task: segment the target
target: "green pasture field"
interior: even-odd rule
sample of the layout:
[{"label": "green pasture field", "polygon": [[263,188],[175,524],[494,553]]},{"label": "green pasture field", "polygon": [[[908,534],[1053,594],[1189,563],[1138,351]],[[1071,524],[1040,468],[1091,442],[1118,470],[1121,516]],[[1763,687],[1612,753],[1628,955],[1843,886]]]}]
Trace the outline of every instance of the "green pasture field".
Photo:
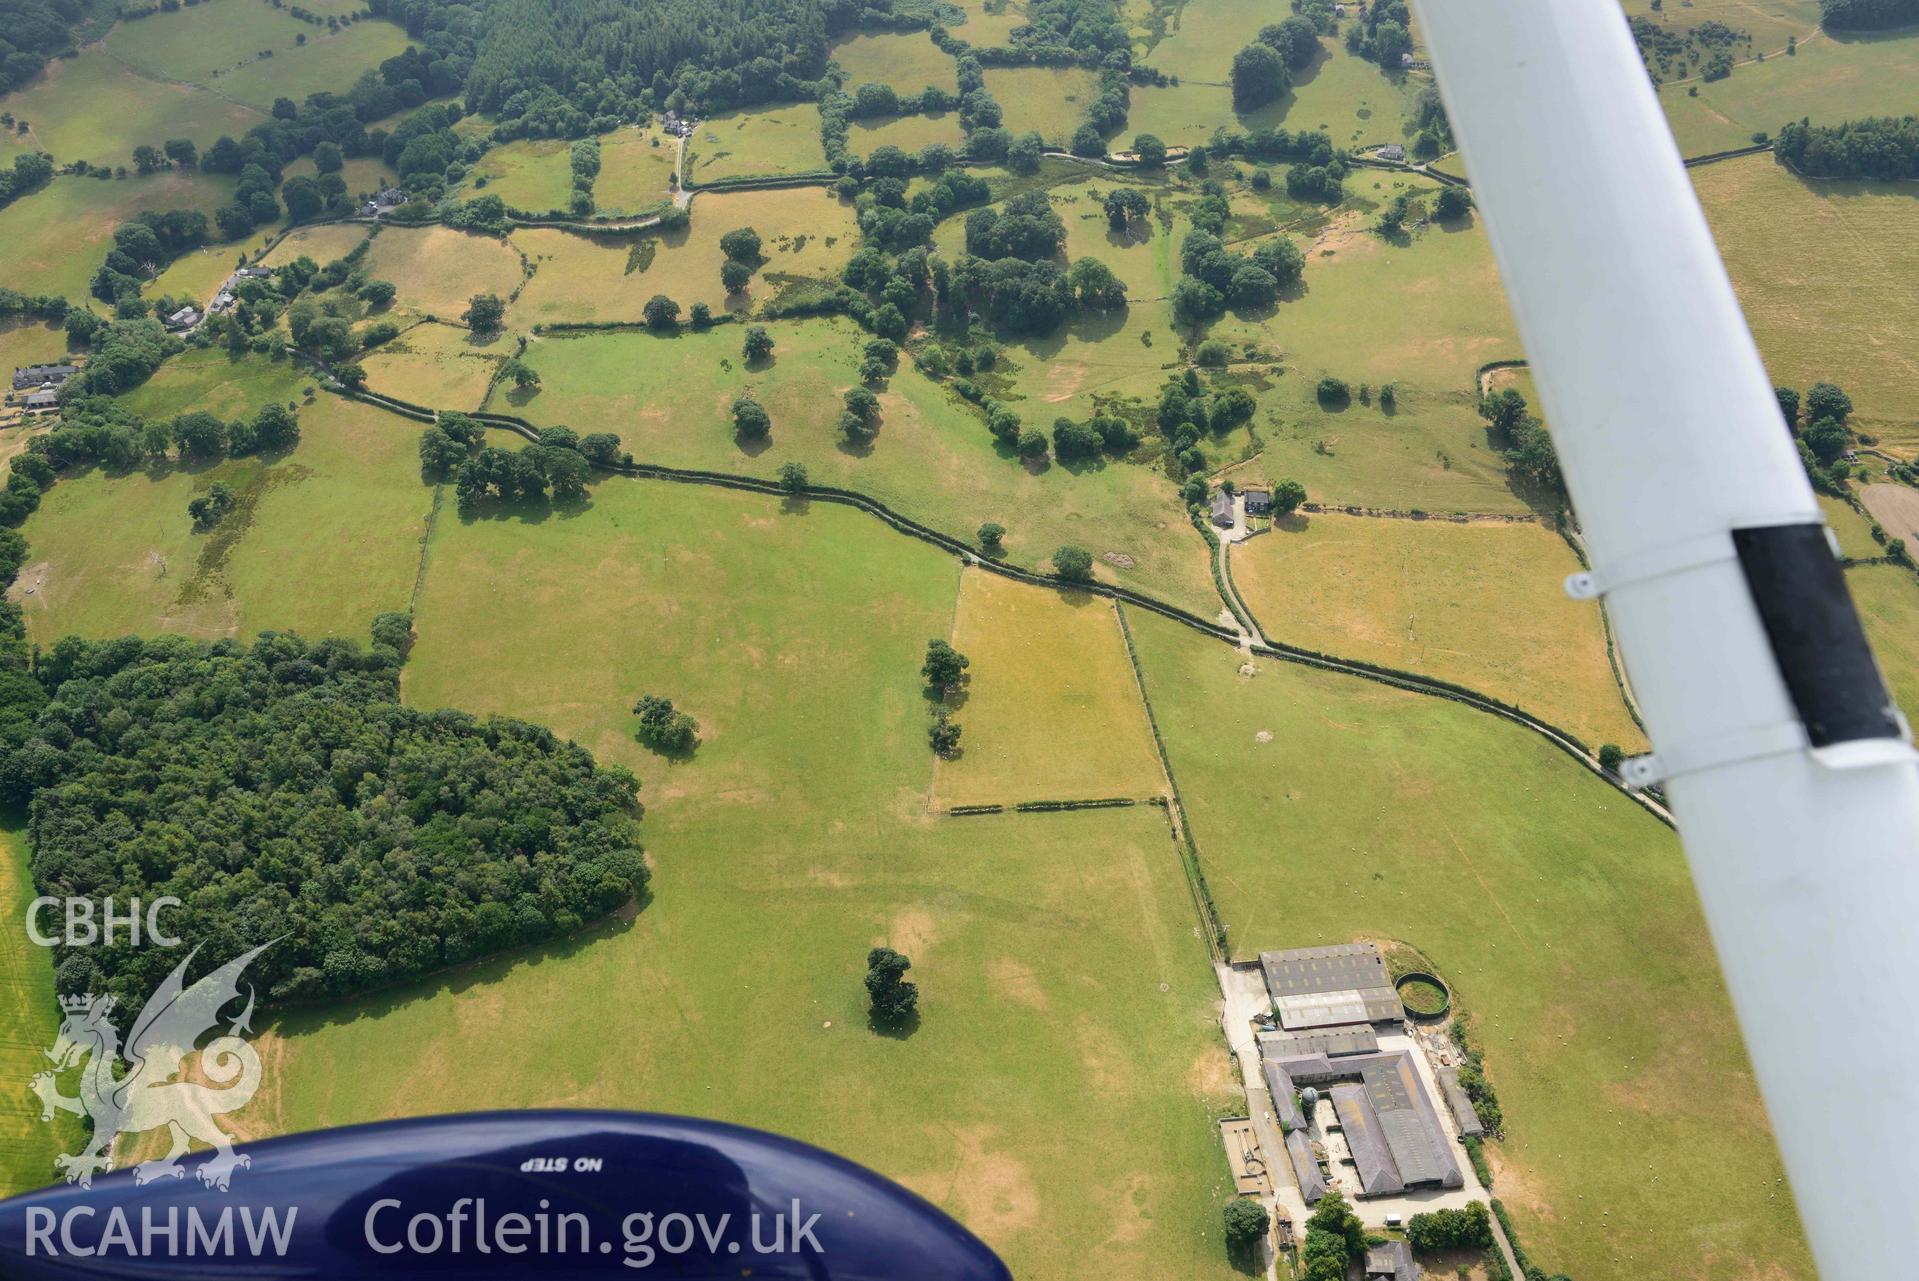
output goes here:
[{"label": "green pasture field", "polygon": [[1431,958],[1473,1020],[1504,1110],[1507,1138],[1488,1145],[1497,1188],[1530,1255],[1549,1271],[1590,1278],[1682,1273],[1699,1281],[1815,1275],[1678,840],[1632,802],[1535,735],[1483,712],[1345,676],[1262,660],[1254,677],[1240,676],[1241,655],[1162,619],[1126,610],[1207,882],[1230,933],[1232,953],[1366,939],[1403,941]]},{"label": "green pasture field", "polygon": [[1466,391],[1436,393],[1402,387],[1394,413],[1354,401],[1342,408],[1329,410],[1318,402],[1313,379],[1299,371],[1286,371],[1277,377],[1256,371],[1232,375],[1257,393],[1261,405],[1251,428],[1202,437],[1200,447],[1217,467],[1258,458],[1229,473],[1242,485],[1293,478],[1305,485],[1312,501],[1407,511],[1521,514],[1528,510],[1525,500],[1508,485],[1505,464],[1491,444],[1474,397]]},{"label": "green pasture field", "polygon": [[116,24],[104,43],[108,52],[135,71],[156,80],[208,84],[271,51],[276,70],[285,70],[278,58],[296,50],[296,37],[305,34],[309,43],[327,39],[324,28],[312,27],[260,0],[203,0],[197,5]]},{"label": "green pasture field", "polygon": [[1846,571],[1847,582],[1882,670],[1898,704],[1910,715],[1919,714],[1919,583],[1915,583],[1912,571],[1897,565],[1854,566]]},{"label": "green pasture field", "polygon": [[[700,193],[693,205],[690,225],[683,230],[619,236],[592,236],[552,229],[524,228],[513,232],[512,243],[534,263],[535,273],[509,315],[515,324],[570,322],[641,322],[645,302],[661,293],[680,303],[683,323],[693,302],[705,302],[714,312],[750,310],[794,281],[835,279],[860,244],[853,206],[823,188]],[[739,227],[753,227],[761,237],[763,261],[742,293],[728,296],[721,282],[721,237]]]},{"label": "green pasture field", "polygon": [[963,149],[965,136],[960,127],[957,113],[938,113],[853,121],[849,123],[848,149],[861,157],[869,156],[878,146],[896,146],[910,154],[934,143],[944,143],[959,151]]},{"label": "green pasture field", "polygon": [[956,61],[938,48],[925,32],[858,34],[831,47],[831,56],[847,74],[846,87],[849,92],[866,83],[889,85],[903,95],[917,94],[922,88],[930,86],[957,93]]},{"label": "green pasture field", "polygon": [[0,954],[0,1071],[18,1087],[0,1094],[0,1197],[48,1185],[59,1177],[53,1160],[72,1127],[41,1121],[39,1102],[25,1086],[36,1073],[50,1066],[43,1053],[54,1046],[60,1022],[59,1007],[56,1003],[51,950],[33,945],[26,931],[27,906],[34,897],[25,834],[19,816],[9,816],[0,830]]},{"label": "green pasture field", "polygon": [[[490,148],[473,167],[469,180],[461,192],[463,200],[488,195],[498,196],[510,207],[536,215],[568,210],[572,192],[571,143],[564,139],[523,139]],[[486,179],[484,187],[477,181]]]},{"label": "green pasture field", "polygon": [[1002,108],[1004,126],[1015,135],[1038,131],[1050,146],[1067,145],[1099,93],[1097,74],[1084,68],[1020,67],[988,67],[983,70],[986,89]]},{"label": "green pasture field", "polygon": [[147,381],[120,399],[131,411],[150,418],[170,418],[189,411],[207,411],[227,419],[253,415],[269,403],[296,404],[319,383],[315,375],[290,359],[272,359],[250,355],[236,358],[217,348],[191,349],[169,360]]},{"label": "green pasture field", "polygon": [[[1124,186],[1138,187],[1157,204],[1163,199],[1159,188],[1150,183],[1125,182],[1101,178],[1059,186],[1048,191],[1049,197],[1067,229],[1065,255],[1070,262],[1089,255],[1105,263],[1126,285],[1130,304],[1153,303],[1169,299],[1180,274],[1174,241],[1185,233],[1170,233],[1156,213],[1133,222],[1125,233],[1111,231],[1101,203],[1109,192]],[[963,219],[958,222],[954,247],[963,245]],[[951,234],[943,225],[940,241]]]},{"label": "green pasture field", "polygon": [[483,337],[465,328],[449,324],[425,323],[405,330],[400,337],[360,358],[371,389],[415,404],[469,412],[481,408],[496,371],[517,351],[518,338],[505,332]]},{"label": "green pasture field", "polygon": [[686,145],[685,175],[693,185],[737,177],[772,176],[823,170],[826,166],[818,107],[812,102],[749,111],[724,113],[698,122]]},{"label": "green pasture field", "polygon": [[1870,520],[1844,501],[1820,494],[1817,500],[1827,522],[1839,540],[1841,551],[1844,556],[1856,558],[1876,557],[1884,554],[1883,548],[1871,538]]},{"label": "green pasture field", "polygon": [[76,303],[88,297],[88,282],[103,263],[115,229],[142,211],[192,208],[210,214],[230,198],[233,180],[173,170],[142,178],[96,180],[90,177],[56,176],[46,187],[0,209],[0,244],[7,248],[0,262],[0,284],[25,292],[63,295]]},{"label": "green pasture field", "polygon": [[1854,401],[1856,427],[1879,438],[1881,448],[1909,458],[1919,451],[1919,357],[1909,338],[1919,327],[1919,293],[1910,284],[1919,274],[1919,241],[1911,234],[1919,209],[1919,188],[1906,184],[1801,180],[1763,154],[1704,167],[1694,174],[1695,185],[1750,326],[1774,381],[1802,389],[1823,378],[1843,386]]},{"label": "green pasture field", "polygon": [[[614,431],[640,461],[773,478],[787,460],[806,464],[812,482],[848,487],[873,496],[903,514],[970,542],[981,523],[995,521],[1006,527],[1006,555],[1012,563],[1043,568],[1060,544],[1080,544],[1094,555],[1099,577],[1162,597],[1211,619],[1221,608],[1207,565],[1207,551],[1170,483],[1153,468],[1114,461],[1091,467],[1025,466],[991,438],[976,410],[905,363],[879,396],[883,425],[869,449],[846,447],[837,428],[844,392],[855,385],[865,334],[846,321],[824,319],[770,324],[776,352],[767,366],[745,369],[741,354],[742,329],[730,325],[668,337],[629,332],[535,339],[524,357],[543,379],[535,394],[504,390],[494,396],[493,409],[523,414],[538,424],[564,423],[582,431]],[[765,405],[773,423],[769,442],[743,450],[731,430],[730,403],[749,390]],[[1028,420],[1051,428],[1051,415],[1021,407]]]},{"label": "green pasture field", "polygon": [[[1471,391],[1476,368],[1489,361],[1523,355],[1482,223],[1476,215],[1446,226],[1429,224],[1392,242],[1371,231],[1371,213],[1347,213],[1322,229],[1306,247],[1305,274],[1297,296],[1283,299],[1269,318],[1245,317],[1229,313],[1208,334],[1232,342],[1256,339],[1282,352],[1287,365],[1316,381],[1324,374],[1378,386],[1388,381],[1432,391]],[[1401,189],[1425,203],[1438,186],[1428,180],[1359,170],[1347,183],[1359,200],[1382,205]],[[1254,239],[1234,245],[1242,253],[1257,247]]]},{"label": "green pasture field", "polygon": [[1253,40],[1260,27],[1274,21],[1270,7],[1253,0],[1192,0],[1180,8],[1168,35],[1152,47],[1148,60],[1155,69],[1179,78],[1180,84],[1161,88],[1134,88],[1126,135],[1151,131],[1169,142],[1204,142],[1218,126],[1243,130],[1284,127],[1290,130],[1326,130],[1337,147],[1357,147],[1405,140],[1408,116],[1423,78],[1395,71],[1389,75],[1375,64],[1348,53],[1338,39],[1322,38],[1322,53],[1311,65],[1295,73],[1292,87],[1275,102],[1243,115],[1234,110],[1229,86],[1232,57]]},{"label": "green pasture field", "polygon": [[[635,916],[566,944],[514,955],[365,1000],[283,1018],[260,1042],[272,1072],[241,1125],[262,1133],[468,1107],[559,1106],[652,1109],[749,1123],[822,1144],[900,1180],[958,1215],[1024,1277],[1227,1276],[1217,1206],[1231,1192],[1214,1122],[1235,1106],[1234,1081],[1212,1011],[1216,995],[1163,814],[1156,809],[944,820],[925,813],[926,708],[916,677],[926,641],[951,626],[957,564],[851,509],[690,486],[605,479],[580,511],[462,521],[444,510],[434,532],[404,691],[410,704],[527,716],[641,773],[652,897]],[[920,1026],[903,1038],[868,1031],[861,977],[866,949],[884,942],[909,954],[922,993]],[[630,703],[646,690],[670,695],[701,722],[702,743],[689,760],[666,761],[635,746]],[[777,1042],[785,1068],[770,1075],[741,1035]]]},{"label": "green pasture field", "polygon": [[[394,185],[398,180],[379,156],[344,157],[340,175],[350,196],[356,198],[370,195],[381,188]],[[296,176],[317,177],[317,167],[310,155],[300,157],[286,166],[284,173],[289,178]]]},{"label": "green pasture field", "polygon": [[1656,8],[1652,0],[1625,0],[1623,7],[1630,17],[1649,16],[1680,32],[1708,21],[1719,21],[1737,31],[1752,33],[1756,48],[1764,51],[1768,58],[1783,51],[1790,36],[1804,43],[1819,29],[1819,0],[1692,0],[1687,4],[1667,4]]},{"label": "green pasture field", "polygon": [[601,168],[593,192],[597,209],[603,212],[630,212],[649,208],[671,198],[671,182],[677,151],[677,140],[660,135],[656,129],[623,128],[600,138]]},{"label": "green pasture field", "polygon": [[137,74],[100,47],[92,47],[72,59],[57,59],[27,88],[0,97],[0,108],[30,122],[32,139],[61,165],[79,160],[106,165],[130,164],[133,147],[145,143],[158,146],[169,137],[187,137],[204,149],[222,134],[238,137],[267,118],[264,113],[197,86],[157,81]]},{"label": "green pasture field", "polygon": [[16,320],[0,322],[0,373],[9,377],[14,369],[25,365],[53,363],[68,357],[67,344],[63,328],[57,324]]},{"label": "green pasture field", "polygon": [[368,277],[391,281],[398,288],[394,308],[425,315],[455,319],[465,311],[472,295],[489,292],[507,300],[520,286],[526,271],[516,248],[502,238],[438,227],[412,229],[388,226],[375,236],[364,261]]},{"label": "green pasture field", "polygon": [[1610,741],[1632,751],[1643,749],[1643,736],[1631,719],[1609,662],[1602,619],[1596,606],[1566,598],[1562,581],[1581,566],[1562,537],[1534,523],[1420,521],[1323,514],[1299,514],[1231,550],[1234,582],[1268,638],[1452,681],[1523,708],[1584,740],[1593,750]]},{"label": "green pasture field", "polygon": [[238,246],[233,244],[218,244],[191,251],[174,260],[145,290],[147,298],[188,297],[203,309],[237,267],[241,254]]},{"label": "green pasture field", "polygon": [[1009,43],[1013,31],[1027,22],[1024,5],[1017,0],[955,0],[955,7],[964,11],[965,21],[950,30],[961,39],[977,47],[1003,46]]},{"label": "green pasture field", "polygon": [[[170,466],[124,476],[92,471],[62,478],[23,528],[32,550],[10,597],[24,605],[30,638],[43,644],[69,632],[92,637],[172,632],[201,637],[251,634],[270,627],[363,639],[373,614],[408,607],[433,493],[419,481],[416,423],[352,402],[324,396],[299,410],[302,443],[285,458],[224,460],[211,466]],[[238,493],[240,506],[211,533],[194,533],[186,504],[218,480]],[[234,412],[208,369],[209,395],[182,405]],[[143,412],[169,412],[155,403]]]},{"label": "green pasture field", "polygon": [[1165,788],[1144,710],[1111,602],[1101,597],[1035,587],[975,568],[964,573],[951,642],[972,661],[965,686],[947,697],[954,717],[963,727],[960,756],[935,762],[933,799],[936,806],[1159,796]]},{"label": "green pasture field", "polygon": [[1781,124],[1807,117],[1819,125],[1871,116],[1908,114],[1915,108],[1910,87],[1919,76],[1919,31],[1893,34],[1802,35],[1796,56],[1769,53],[1764,62],[1742,64],[1729,77],[1715,82],[1696,80],[1662,86],[1658,93],[1683,155],[1696,156],[1750,145],[1753,132],[1775,133]]},{"label": "green pasture field", "polygon": [[[261,264],[271,267],[283,266],[304,256],[323,266],[330,262],[343,258],[367,239],[371,229],[364,223],[330,223],[298,228],[291,231],[260,259]],[[407,235],[411,233],[382,228],[383,234]]]},{"label": "green pasture field", "polygon": [[222,94],[266,110],[276,98],[284,96],[301,101],[314,92],[327,91],[345,94],[364,73],[374,71],[382,61],[402,53],[409,43],[405,29],[393,22],[364,19],[329,35],[310,26],[307,45],[255,61],[212,82]]}]

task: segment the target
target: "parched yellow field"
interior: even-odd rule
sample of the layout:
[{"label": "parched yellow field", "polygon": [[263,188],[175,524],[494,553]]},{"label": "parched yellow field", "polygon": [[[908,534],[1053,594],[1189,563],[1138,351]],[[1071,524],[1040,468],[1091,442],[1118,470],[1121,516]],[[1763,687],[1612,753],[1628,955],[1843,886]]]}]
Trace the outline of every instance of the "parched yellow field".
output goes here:
[{"label": "parched yellow field", "polygon": [[396,284],[395,308],[445,319],[455,319],[464,312],[472,295],[489,292],[505,300],[519,287],[525,271],[515,247],[499,238],[438,227],[411,229],[388,226],[375,238],[365,259],[368,275]]},{"label": "parched yellow field", "polygon": [[[60,480],[22,529],[31,543],[30,561],[8,596],[23,605],[31,638],[44,644],[68,632],[93,637],[172,632],[201,637],[248,635],[266,628],[292,628],[311,636],[363,637],[374,613],[408,607],[433,491],[419,480],[416,423],[354,402],[323,396],[299,412],[302,443],[281,460],[231,459],[206,467],[174,466],[120,477],[93,471]],[[194,533],[186,504],[217,480],[235,489],[240,505],[213,532]],[[209,399],[193,402],[213,409],[225,402]]]},{"label": "parched yellow field", "polygon": [[[853,206],[821,187],[779,190],[703,193],[695,200],[688,229],[627,236],[589,236],[555,229],[525,228],[513,232],[512,241],[534,263],[534,275],[509,315],[514,323],[524,325],[570,321],[640,321],[645,301],[659,293],[680,302],[683,322],[692,303],[704,302],[715,311],[751,309],[791,280],[835,278],[859,244]],[[728,231],[750,226],[761,235],[763,262],[742,294],[727,296],[719,276],[724,257],[718,242]]]},{"label": "parched yellow field", "polygon": [[1002,108],[1004,127],[1016,135],[1037,131],[1050,145],[1061,146],[1068,142],[1099,93],[1096,73],[1082,68],[1020,67],[989,67],[984,70],[985,87]]},{"label": "parched yellow field", "polygon": [[1848,585],[1865,625],[1867,635],[1896,701],[1909,717],[1919,715],[1919,585],[1910,569],[1895,565],[1854,566],[1845,573]]},{"label": "parched yellow field", "polygon": [[141,178],[98,180],[91,177],[56,176],[49,185],[0,209],[0,284],[28,293],[59,294],[76,301],[86,298],[89,280],[102,264],[116,228],[142,211],[191,208],[210,215],[231,197],[233,180],[174,170]]},{"label": "parched yellow field", "polygon": [[1609,664],[1599,609],[1564,596],[1563,579],[1580,568],[1577,559],[1557,533],[1533,523],[1420,521],[1323,514],[1301,515],[1232,549],[1233,580],[1268,638],[1444,679],[1512,703],[1578,736],[1594,748],[1609,741],[1633,751],[1644,739],[1631,720]]},{"label": "parched yellow field", "polygon": [[936,807],[1046,800],[1077,800],[1160,795],[1164,786],[1144,709],[1111,602],[1103,598],[1031,586],[983,570],[969,569],[963,576],[951,643],[971,660],[967,684],[947,701],[962,728],[961,755],[935,764],[933,796]]},{"label": "parched yellow field", "polygon": [[[330,262],[344,257],[369,237],[370,227],[360,223],[332,223],[294,229],[260,260],[262,264],[271,267],[282,266],[304,256],[323,266]],[[382,229],[387,234],[393,234],[390,229]]]},{"label": "parched yellow field", "polygon": [[518,338],[505,332],[483,337],[460,326],[426,323],[407,329],[400,337],[362,358],[369,388],[402,400],[439,409],[471,411],[481,408],[491,381],[501,364],[517,352]]},{"label": "parched yellow field", "polygon": [[1884,553],[1871,536],[1869,519],[1843,501],[1824,495],[1818,495],[1817,500],[1828,524],[1838,538],[1842,554],[1853,558],[1878,556]]},{"label": "parched yellow field", "polygon": [[902,95],[912,95],[928,85],[957,93],[956,61],[939,49],[925,32],[858,34],[833,46],[831,56],[846,71],[848,92],[865,83],[889,85]]},{"label": "parched yellow field", "polygon": [[783,175],[823,170],[826,165],[817,104],[802,104],[740,112],[728,112],[699,122],[687,143],[686,177],[691,186],[730,178]]},{"label": "parched yellow field", "polygon": [[854,121],[849,124],[848,147],[853,153],[864,157],[880,146],[891,145],[911,154],[932,143],[944,143],[958,150],[963,149],[964,139],[957,113],[941,113],[933,115],[917,115]]},{"label": "parched yellow field", "polygon": [[624,128],[600,138],[601,168],[593,192],[597,210],[608,213],[627,212],[648,208],[670,198],[678,140],[662,135],[655,129]]},{"label": "parched yellow field", "polygon": [[1879,437],[1881,447],[1908,457],[1919,452],[1919,355],[1910,338],[1919,328],[1919,292],[1911,284],[1919,275],[1919,185],[1800,180],[1764,154],[1708,166],[1695,171],[1693,180],[1749,323],[1773,381],[1802,389],[1821,378],[1842,385],[1854,401],[1859,429]]}]

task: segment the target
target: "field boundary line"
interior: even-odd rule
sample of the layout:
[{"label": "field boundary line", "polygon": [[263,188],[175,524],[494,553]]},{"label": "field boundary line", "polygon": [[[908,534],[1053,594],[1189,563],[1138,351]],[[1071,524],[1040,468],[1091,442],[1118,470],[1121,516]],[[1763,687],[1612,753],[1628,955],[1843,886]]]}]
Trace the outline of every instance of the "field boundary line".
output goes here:
[{"label": "field boundary line", "polygon": [[[1070,580],[992,559],[959,538],[918,523],[862,492],[813,484],[795,492],[774,481],[731,473],[706,471],[630,461],[602,469],[624,477],[710,485],[782,498],[832,502],[860,509],[905,534],[965,559],[967,563],[1018,581],[1062,591],[1086,593],[1137,606],[1240,649],[1242,634],[1147,594],[1118,584]],[[1601,768],[1592,749],[1575,735],[1518,707],[1452,682],[1270,640],[1250,645],[1252,654],[1368,679],[1411,692],[1444,698],[1503,718],[1536,732],[1670,828],[1674,823],[1664,807]],[[438,412],[363,389],[345,388],[324,363],[307,355],[301,358],[326,373],[328,391],[385,407],[416,421],[433,422]],[[468,415],[486,425],[513,432],[537,444],[540,431],[524,418],[489,412]]]},{"label": "field boundary line", "polygon": [[443,483],[436,483],[420,542],[420,553],[416,570],[416,577],[410,594],[408,612],[410,616],[417,616],[419,599],[422,593],[428,568],[431,541],[442,504],[445,487]]}]

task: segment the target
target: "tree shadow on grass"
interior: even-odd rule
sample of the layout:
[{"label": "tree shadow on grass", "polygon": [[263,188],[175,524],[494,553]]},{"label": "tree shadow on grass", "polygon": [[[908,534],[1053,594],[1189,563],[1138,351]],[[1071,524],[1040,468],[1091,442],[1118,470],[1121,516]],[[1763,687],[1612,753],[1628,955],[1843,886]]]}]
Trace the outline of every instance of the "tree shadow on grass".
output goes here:
[{"label": "tree shadow on grass", "polygon": [[921,1021],[919,1011],[916,1009],[902,1019],[884,1019],[869,1010],[867,1021],[868,1029],[878,1035],[902,1042],[910,1039],[919,1029]]}]

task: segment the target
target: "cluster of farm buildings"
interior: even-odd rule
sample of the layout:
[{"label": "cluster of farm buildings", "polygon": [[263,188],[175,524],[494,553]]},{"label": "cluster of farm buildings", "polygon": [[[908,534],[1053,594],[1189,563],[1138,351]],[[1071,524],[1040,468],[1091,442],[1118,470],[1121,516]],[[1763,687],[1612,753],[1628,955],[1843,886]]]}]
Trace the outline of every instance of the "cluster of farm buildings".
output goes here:
[{"label": "cluster of farm buildings", "polygon": [[19,367],[14,370],[7,403],[18,405],[28,414],[57,412],[59,388],[79,370],[76,365],[61,363],[49,363]]},{"label": "cluster of farm buildings", "polygon": [[[1461,1140],[1483,1136],[1483,1127],[1441,1039],[1428,1043],[1413,1026],[1377,945],[1362,943],[1262,952],[1256,967],[1264,998],[1250,1026],[1264,1098],[1253,1098],[1260,1121],[1227,1122],[1229,1151],[1242,1192],[1271,1191],[1278,1206],[1282,1241],[1290,1237],[1288,1210],[1307,1212],[1331,1191],[1374,1207],[1367,1217],[1398,1228],[1410,1214],[1485,1197],[1463,1159]],[[1366,1277],[1410,1281],[1421,1274],[1404,1242],[1396,1239],[1368,1251]]]}]

